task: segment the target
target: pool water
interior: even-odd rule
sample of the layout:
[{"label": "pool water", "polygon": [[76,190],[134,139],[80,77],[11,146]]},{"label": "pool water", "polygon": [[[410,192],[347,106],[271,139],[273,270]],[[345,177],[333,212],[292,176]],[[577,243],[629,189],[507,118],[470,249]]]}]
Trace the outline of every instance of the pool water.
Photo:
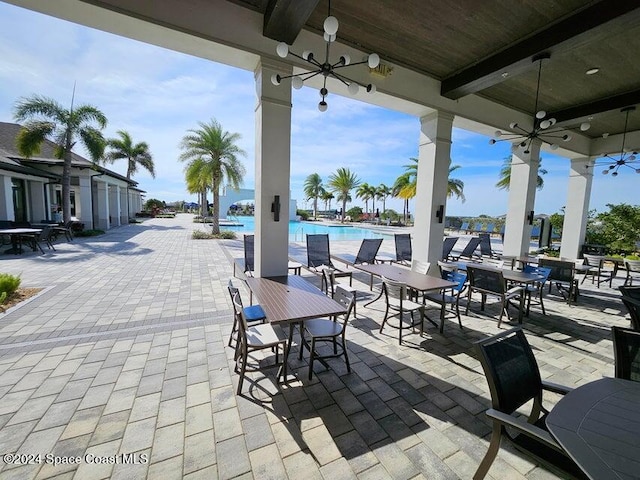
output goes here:
[{"label": "pool water", "polygon": [[[367,238],[380,238],[384,236],[381,233],[367,229],[349,226],[338,225],[334,226],[312,222],[299,222],[289,221],[289,241],[305,242],[306,234],[329,234],[330,240],[359,240]],[[253,233],[255,230],[255,221],[254,217],[241,216],[233,218],[243,225],[241,226],[220,226],[224,230],[229,230],[240,233]]]}]

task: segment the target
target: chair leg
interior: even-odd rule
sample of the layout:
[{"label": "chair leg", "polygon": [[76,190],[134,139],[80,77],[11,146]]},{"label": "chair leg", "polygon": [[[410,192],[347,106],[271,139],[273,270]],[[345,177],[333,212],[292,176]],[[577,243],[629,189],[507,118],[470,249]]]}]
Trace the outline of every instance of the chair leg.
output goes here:
[{"label": "chair leg", "polygon": [[545,315],[546,317],[546,312],[543,301],[542,288],[540,290],[539,299],[541,307],[544,316]]},{"label": "chair leg", "polygon": [[342,337],[342,344],[343,352],[345,359],[347,370],[350,374],[351,372],[350,361],[349,361],[346,344],[346,340],[344,334]]},{"label": "chair leg", "polygon": [[310,355],[309,364],[309,368],[308,379],[312,381],[313,369],[313,365],[315,358],[315,338],[312,337],[311,342]]},{"label": "chair leg", "polygon": [[229,339],[228,346],[231,347],[232,347],[232,345],[234,337],[234,333],[238,332],[237,331],[238,321],[236,316],[234,314],[234,320],[232,328]]},{"label": "chair leg", "polygon": [[384,318],[383,319],[379,332],[380,333],[382,333],[384,325],[385,325],[388,316],[389,310],[389,306],[387,305]]},{"label": "chair leg", "polygon": [[303,351],[306,345],[308,346],[304,337],[304,326],[300,324],[300,337],[301,339],[299,349],[299,360],[302,360],[303,356]]},{"label": "chair leg", "polygon": [[493,424],[492,434],[488,450],[473,477],[473,480],[481,480],[485,478],[498,452],[501,441],[501,434],[502,428],[496,421]]},{"label": "chair leg", "polygon": [[246,370],[246,367],[248,359],[248,352],[245,347],[241,355],[242,360],[241,361],[241,368],[239,374],[239,379],[237,391],[237,395],[241,394],[243,382]]}]

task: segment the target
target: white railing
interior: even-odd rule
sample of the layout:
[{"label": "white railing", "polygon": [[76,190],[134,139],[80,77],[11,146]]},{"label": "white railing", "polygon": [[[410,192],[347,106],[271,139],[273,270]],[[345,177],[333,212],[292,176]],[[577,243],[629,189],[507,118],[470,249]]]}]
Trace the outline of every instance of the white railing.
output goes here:
[{"label": "white railing", "polygon": [[294,233],[294,241],[298,241],[298,233],[300,233],[300,241],[302,242],[304,239],[304,230],[302,226],[300,227],[298,227]]}]

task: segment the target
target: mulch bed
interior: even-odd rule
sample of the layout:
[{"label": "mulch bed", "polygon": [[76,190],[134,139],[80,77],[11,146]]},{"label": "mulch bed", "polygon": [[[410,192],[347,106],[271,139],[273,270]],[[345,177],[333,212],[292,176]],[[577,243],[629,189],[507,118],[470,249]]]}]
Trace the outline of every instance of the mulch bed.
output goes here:
[{"label": "mulch bed", "polygon": [[3,312],[16,305],[38,294],[43,288],[19,288],[16,292],[12,293],[0,307],[0,312]]}]

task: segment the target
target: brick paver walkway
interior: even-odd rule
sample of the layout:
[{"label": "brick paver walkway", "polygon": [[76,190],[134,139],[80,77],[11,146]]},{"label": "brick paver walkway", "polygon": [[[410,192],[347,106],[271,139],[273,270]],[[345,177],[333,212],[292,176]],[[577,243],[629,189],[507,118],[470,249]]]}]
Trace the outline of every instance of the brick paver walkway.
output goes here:
[{"label": "brick paver walkway", "polygon": [[[490,405],[487,384],[473,351],[472,342],[497,332],[494,305],[481,315],[477,303],[463,320],[464,330],[459,329],[455,320],[446,322],[444,336],[428,323],[424,336],[410,335],[400,348],[392,332],[377,333],[383,312],[381,301],[365,309],[359,301],[358,318],[350,323],[348,334],[352,374],[348,374],[342,360],[330,361],[331,371],[318,366],[312,382],[306,380],[308,364],[293,349],[289,364],[300,380],[278,388],[272,370],[252,375],[241,397],[234,395],[238,377],[233,373],[233,352],[226,345],[231,324],[231,306],[225,286],[232,273],[230,258],[241,255],[241,242],[191,240],[191,216],[181,214],[175,219],[154,219],[141,224],[117,228],[100,237],[56,244],[56,253],[1,256],[0,272],[21,274],[24,286],[47,287],[43,294],[0,317],[0,452],[43,456],[4,458],[13,462],[32,461],[28,465],[1,464],[0,478],[100,479],[105,478],[251,478],[402,479],[471,478],[487,448],[490,429],[483,412]],[[536,306],[524,324],[545,379],[573,386],[614,373],[610,325],[628,325],[616,290],[585,284],[579,306],[568,306],[553,295],[546,297],[547,317],[543,317]],[[502,448],[489,474],[494,478],[556,478],[510,448]],[[331,253],[356,252],[360,242],[334,242]],[[368,299],[368,276],[356,273],[354,283]],[[383,243],[385,251],[393,251],[392,238]],[[300,246],[292,245],[292,254],[300,255]]]}]

